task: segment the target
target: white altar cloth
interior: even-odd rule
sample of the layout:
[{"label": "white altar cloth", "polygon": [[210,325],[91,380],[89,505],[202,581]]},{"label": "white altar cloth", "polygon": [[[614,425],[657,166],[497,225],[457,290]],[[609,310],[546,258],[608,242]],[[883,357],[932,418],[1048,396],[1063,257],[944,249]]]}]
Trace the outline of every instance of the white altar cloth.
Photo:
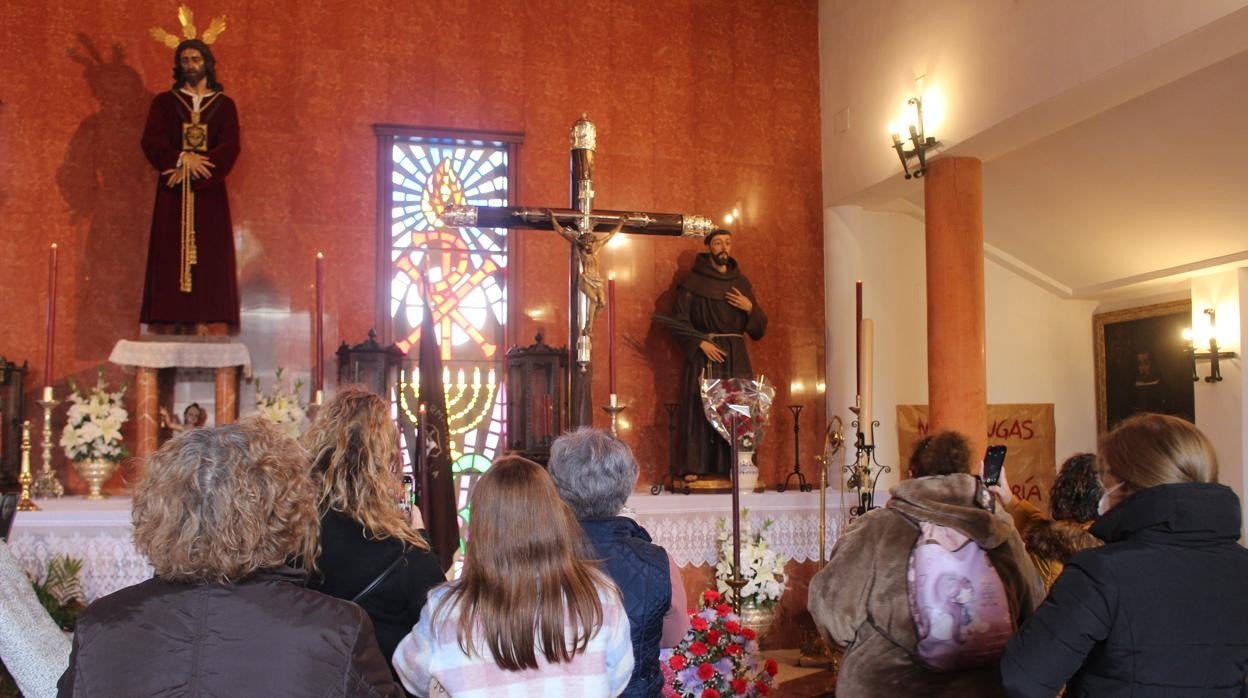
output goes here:
[{"label": "white altar cloth", "polygon": [[251,358],[245,343],[230,341],[172,341],[156,340],[142,341],[118,340],[109,357],[110,362],[120,365],[153,368],[185,367],[190,368],[219,368],[242,366],[244,377],[251,377]]},{"label": "white altar cloth", "polygon": [[46,574],[47,562],[55,555],[66,555],[83,561],[81,581],[87,602],[152,577],[152,568],[147,561],[134,547],[132,540],[131,499],[127,497],[115,497],[94,501],[79,497],[35,500],[41,512],[17,512],[9,537],[8,546],[26,571],[37,579]]},{"label": "white altar cloth", "polygon": [[[650,533],[654,542],[667,550],[678,566],[715,565],[718,553],[716,541],[719,521],[723,519],[730,532],[731,494],[679,494],[667,492],[657,495],[638,492],[629,497],[627,505],[636,521]],[[774,521],[769,533],[770,546],[789,559],[799,562],[819,559],[819,496],[817,491],[804,493],[794,490],[786,492],[742,493],[741,508],[748,511],[750,524],[756,527],[768,519]],[[847,518],[848,504],[842,505],[839,491],[829,490],[827,496],[825,555],[829,553]],[[748,531],[742,530],[743,539]]]},{"label": "white altar cloth", "polygon": [[[151,577],[153,568],[132,545],[131,498],[119,496],[95,502],[81,497],[36,500],[42,511],[17,513],[9,539],[10,549],[30,574],[41,578],[51,557],[61,554],[83,560],[82,585],[88,602]],[[731,496],[727,494],[682,494],[637,492],[626,502],[635,519],[650,532],[654,542],[667,550],[679,566],[712,565],[716,562],[718,522],[730,515]],[[774,522],[770,534],[771,546],[789,559],[799,562],[818,559],[818,493],[785,492],[747,493],[741,496],[742,508],[750,511],[750,520],[755,526],[770,518]],[[837,491],[827,492],[827,529],[825,555],[830,551],[846,520],[846,507]]]}]

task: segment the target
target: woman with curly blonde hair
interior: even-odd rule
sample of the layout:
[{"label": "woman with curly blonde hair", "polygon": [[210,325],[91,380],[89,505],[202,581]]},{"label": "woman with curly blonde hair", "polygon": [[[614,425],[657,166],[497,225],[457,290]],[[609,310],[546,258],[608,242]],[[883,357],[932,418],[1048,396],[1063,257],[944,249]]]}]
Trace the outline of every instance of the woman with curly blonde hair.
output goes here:
[{"label": "woman with curly blonde hair", "polygon": [[358,385],[340,388],[331,401],[323,407],[303,440],[311,454],[312,472],[319,488],[317,499],[320,518],[321,550],[310,588],[359,604],[371,617],[383,655],[389,658],[400,640],[418,620],[429,590],[446,579],[427,542],[411,526],[398,506],[403,492],[399,471],[398,433],[386,400]]},{"label": "woman with curly blonde hair", "polygon": [[473,488],[463,576],[431,592],[428,609],[391,658],[406,689],[419,696],[434,694],[438,686],[457,698],[488,698],[496,696],[618,696],[629,683],[634,665],[629,622],[617,586],[589,558],[593,551],[568,505],[562,501],[550,476],[539,464],[513,455],[497,460]]},{"label": "woman with curly blonde hair", "polygon": [[288,566],[289,559],[313,560],[317,545],[315,493],[303,449],[270,422],[255,417],[233,425],[192,430],[170,441],[148,459],[133,497],[134,544],[152,563],[156,577],[97,600],[87,608],[77,624],[69,667],[60,679],[60,695],[326,695],[327,685],[337,689],[328,695],[394,696],[400,693],[377,646],[368,617],[359,608],[303,588],[306,572]]}]

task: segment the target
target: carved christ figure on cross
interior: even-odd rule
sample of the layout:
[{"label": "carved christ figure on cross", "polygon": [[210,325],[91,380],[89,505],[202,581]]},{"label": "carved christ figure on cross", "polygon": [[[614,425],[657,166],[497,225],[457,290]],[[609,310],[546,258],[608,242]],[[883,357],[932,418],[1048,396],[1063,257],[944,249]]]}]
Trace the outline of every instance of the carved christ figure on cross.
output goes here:
[{"label": "carved christ figure on cross", "polygon": [[598,257],[599,253],[614,236],[620,232],[629,218],[622,217],[613,229],[605,233],[596,232],[591,229],[587,231],[574,231],[562,226],[552,210],[550,217],[552,227],[556,232],[575,246],[580,264],[579,290],[586,299],[586,313],[580,332],[584,336],[589,336],[596,317],[606,304]]}]

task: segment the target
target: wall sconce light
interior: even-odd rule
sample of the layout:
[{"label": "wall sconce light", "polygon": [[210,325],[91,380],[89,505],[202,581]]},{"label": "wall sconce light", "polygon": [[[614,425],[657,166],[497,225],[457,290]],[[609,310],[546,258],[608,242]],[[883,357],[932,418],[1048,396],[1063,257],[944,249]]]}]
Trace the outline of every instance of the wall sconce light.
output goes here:
[{"label": "wall sconce light", "polygon": [[[893,145],[903,166],[906,179],[923,177],[927,171],[927,152],[942,144],[934,137],[926,135],[924,127],[922,101],[921,97],[912,97],[907,102],[907,107],[914,109],[914,118],[908,126],[909,149],[905,141],[906,135],[898,132],[897,128],[890,128]],[[917,160],[917,166],[912,172],[909,165],[911,160]]]},{"label": "wall sconce light", "polygon": [[1210,375],[1203,380],[1209,383],[1214,383],[1223,381],[1220,368],[1220,360],[1237,358],[1237,352],[1228,352],[1219,350],[1216,334],[1216,313],[1211,307],[1203,311],[1209,318],[1209,325],[1210,331],[1208,352],[1197,352],[1193,343],[1190,330],[1185,330],[1184,335],[1188,342],[1187,351],[1192,361],[1192,380],[1195,382],[1199,380],[1196,369],[1196,360],[1210,360]]}]

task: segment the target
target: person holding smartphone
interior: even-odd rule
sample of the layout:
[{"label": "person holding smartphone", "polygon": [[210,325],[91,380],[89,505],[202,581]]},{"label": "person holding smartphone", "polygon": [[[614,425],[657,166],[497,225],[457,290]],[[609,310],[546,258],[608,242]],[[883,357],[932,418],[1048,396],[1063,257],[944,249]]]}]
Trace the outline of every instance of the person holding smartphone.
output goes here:
[{"label": "person holding smartphone", "polygon": [[381,651],[389,661],[400,640],[419,621],[429,590],[446,580],[439,562],[409,516],[400,509],[403,487],[399,472],[398,434],[386,400],[361,386],[342,387],[321,410],[303,441],[312,455],[312,470],[320,488],[321,552],[308,587],[359,604],[371,617]]},{"label": "person holding smartphone", "polygon": [[1090,453],[1077,453],[1064,462],[1050,492],[1050,511],[1048,515],[1026,500],[1013,496],[1003,466],[999,471],[997,482],[989,482],[986,459],[985,482],[1011,515],[1032,560],[1044,581],[1046,590],[1050,588],[1060,574],[1066,562],[1076,553],[1087,548],[1100,546],[1102,542],[1088,531],[1097,518],[1097,503],[1104,491],[1096,474],[1096,456]]}]

